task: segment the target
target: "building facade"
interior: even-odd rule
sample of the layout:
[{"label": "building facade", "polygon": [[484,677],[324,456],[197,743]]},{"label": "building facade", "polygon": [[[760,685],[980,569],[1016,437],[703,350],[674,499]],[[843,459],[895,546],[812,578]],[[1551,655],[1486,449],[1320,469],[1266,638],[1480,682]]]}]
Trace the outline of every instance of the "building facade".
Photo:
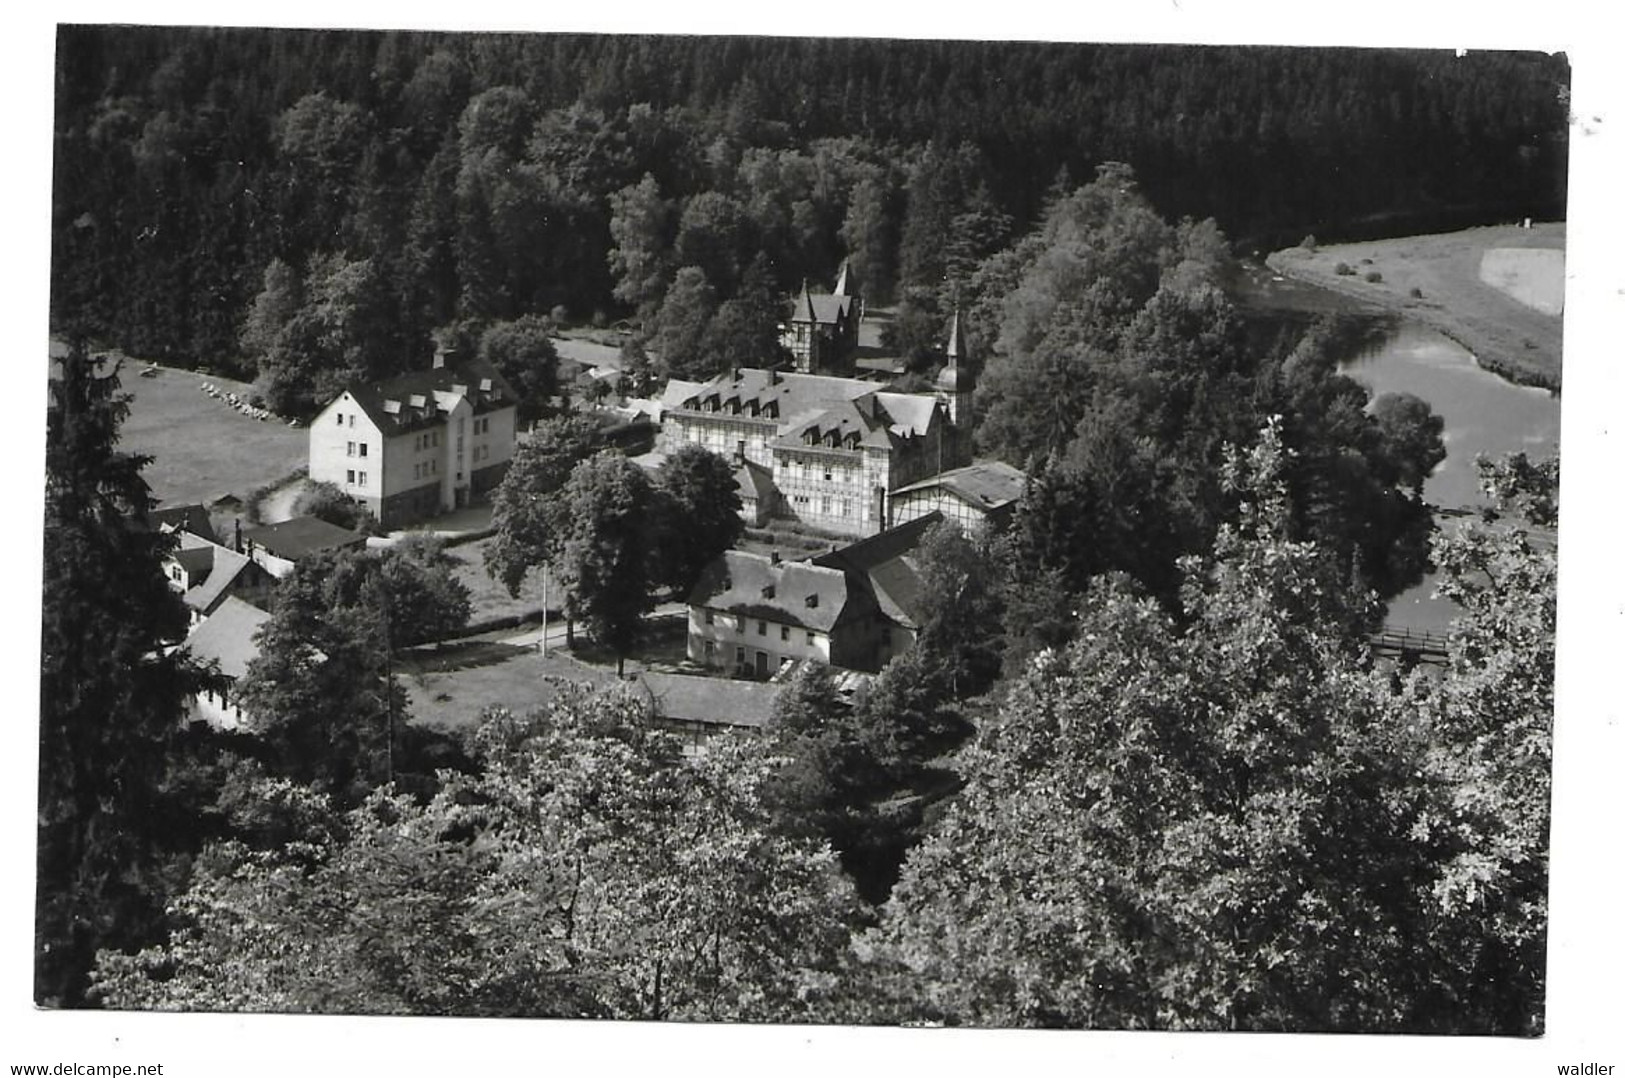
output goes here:
[{"label": "building facade", "polygon": [[[749,462],[759,467],[748,479],[757,493],[756,506],[768,505],[771,515],[844,535],[871,535],[885,527],[891,492],[930,475],[968,463],[968,438],[958,429],[941,394],[891,393],[877,383],[847,378],[739,368],[703,383],[672,382],[662,400],[662,438],[668,451],[688,442],[728,457],[741,469]],[[764,491],[764,478],[771,481],[772,491]]]},{"label": "building facade", "polygon": [[817,374],[827,373],[846,374],[853,370],[858,350],[859,328],[863,313],[863,300],[853,286],[847,265],[843,263],[834,291],[829,294],[813,294],[805,282],[781,336],[781,343],[791,354],[795,370],[800,373]]},{"label": "building facade", "polygon": [[979,461],[910,484],[895,491],[890,502],[891,511],[889,523],[893,526],[904,524],[932,513],[939,513],[966,532],[1002,528],[1009,523],[1027,485],[1027,474],[1001,461]]},{"label": "building facade", "polygon": [[688,659],[739,677],[766,680],[786,666],[809,660],[844,669],[874,672],[914,645],[921,622],[921,584],[913,553],[926,532],[942,518],[933,514],[811,560],[792,562],[744,551],[727,551],[708,566],[689,596]]},{"label": "building facade", "polygon": [[517,394],[493,367],[482,360],[454,363],[449,353],[438,352],[432,369],[408,373],[382,383],[351,386],[325,407],[309,426],[310,478],[334,484],[365,505],[381,523],[390,528],[465,506],[499,484],[512,458],[516,435]]}]

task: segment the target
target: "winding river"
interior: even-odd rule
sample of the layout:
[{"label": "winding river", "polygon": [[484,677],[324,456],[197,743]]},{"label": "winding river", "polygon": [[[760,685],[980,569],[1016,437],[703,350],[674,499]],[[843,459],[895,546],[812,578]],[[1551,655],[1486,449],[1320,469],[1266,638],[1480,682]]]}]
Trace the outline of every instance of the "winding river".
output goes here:
[{"label": "winding river", "polygon": [[[1444,438],[1448,455],[1424,484],[1424,495],[1431,504],[1448,510],[1482,503],[1474,460],[1479,454],[1495,457],[1521,451],[1538,460],[1555,455],[1559,440],[1559,399],[1548,391],[1515,385],[1480,367],[1471,353],[1456,342],[1427,327],[1403,320],[1381,345],[1343,365],[1344,372],[1367,387],[1374,395],[1404,391],[1427,401],[1444,422]],[[1391,601],[1389,623],[1396,627],[1442,631],[1456,612],[1453,604],[1432,597],[1433,582],[1430,578]],[[1448,518],[1440,520],[1441,527],[1450,527]]]},{"label": "winding river", "polygon": [[[1426,482],[1423,493],[1429,502],[1444,510],[1481,504],[1474,460],[1479,454],[1495,457],[1521,451],[1536,459],[1548,458],[1558,452],[1560,399],[1546,390],[1518,386],[1480,367],[1471,352],[1441,333],[1416,322],[1401,320],[1381,343],[1343,364],[1341,370],[1367,387],[1373,395],[1403,391],[1423,399],[1444,419],[1444,439],[1448,455]],[[1250,308],[1301,313],[1375,312],[1313,285],[1277,277],[1262,267],[1248,267],[1237,298]],[[1432,577],[1390,602],[1390,626],[1442,632],[1456,612],[1453,604],[1434,598]],[[1441,527],[1450,527],[1449,518],[1441,518]]]}]

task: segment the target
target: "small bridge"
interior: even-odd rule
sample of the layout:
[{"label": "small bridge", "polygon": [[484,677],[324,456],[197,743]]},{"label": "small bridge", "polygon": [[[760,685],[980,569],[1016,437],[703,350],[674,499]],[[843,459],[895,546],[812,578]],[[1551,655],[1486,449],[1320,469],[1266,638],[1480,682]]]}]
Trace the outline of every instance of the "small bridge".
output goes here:
[{"label": "small bridge", "polygon": [[1446,634],[1406,628],[1387,627],[1369,637],[1370,646],[1376,652],[1396,655],[1415,661],[1442,663],[1448,655],[1448,642]]}]

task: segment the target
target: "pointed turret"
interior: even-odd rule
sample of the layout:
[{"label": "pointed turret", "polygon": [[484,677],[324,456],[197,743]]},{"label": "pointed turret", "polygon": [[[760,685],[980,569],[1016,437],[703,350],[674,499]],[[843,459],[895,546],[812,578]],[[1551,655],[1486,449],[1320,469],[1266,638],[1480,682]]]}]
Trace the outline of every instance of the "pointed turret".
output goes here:
[{"label": "pointed turret", "polygon": [[843,260],[840,267],[836,283],[832,295],[845,296],[850,295],[849,288],[849,260]]},{"label": "pointed turret", "polygon": [[949,334],[946,349],[947,363],[939,373],[935,383],[938,399],[944,403],[951,419],[958,425],[968,424],[972,388],[968,375],[959,365],[963,352],[963,338],[960,312],[956,305],[950,321]]},{"label": "pointed turret", "polygon": [[804,277],[800,295],[797,300],[792,316],[792,321],[814,324],[817,320],[808,283]]}]

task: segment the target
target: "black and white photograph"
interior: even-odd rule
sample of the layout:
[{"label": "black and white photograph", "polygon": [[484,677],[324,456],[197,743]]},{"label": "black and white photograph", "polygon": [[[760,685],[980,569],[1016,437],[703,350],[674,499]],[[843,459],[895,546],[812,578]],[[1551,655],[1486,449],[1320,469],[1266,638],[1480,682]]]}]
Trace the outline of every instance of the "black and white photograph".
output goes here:
[{"label": "black and white photograph", "polygon": [[1584,29],[1494,8],[1482,27],[1460,6],[1454,38],[1319,33],[1308,12],[1248,36],[1201,2],[1141,32],[1073,19],[960,26],[837,7],[774,27],[743,18],[458,21],[457,12],[297,21],[273,10],[36,18],[17,216],[31,218],[23,341],[48,345],[22,382],[15,623],[7,972],[27,1031],[10,1074],[450,1073],[506,1060],[527,1073],[632,1060],[642,1069],[1141,1071],[1619,1074],[1621,1038],[1589,1017],[1618,1009],[1618,902],[1620,570],[1613,549],[1621,280],[1615,126]]}]

